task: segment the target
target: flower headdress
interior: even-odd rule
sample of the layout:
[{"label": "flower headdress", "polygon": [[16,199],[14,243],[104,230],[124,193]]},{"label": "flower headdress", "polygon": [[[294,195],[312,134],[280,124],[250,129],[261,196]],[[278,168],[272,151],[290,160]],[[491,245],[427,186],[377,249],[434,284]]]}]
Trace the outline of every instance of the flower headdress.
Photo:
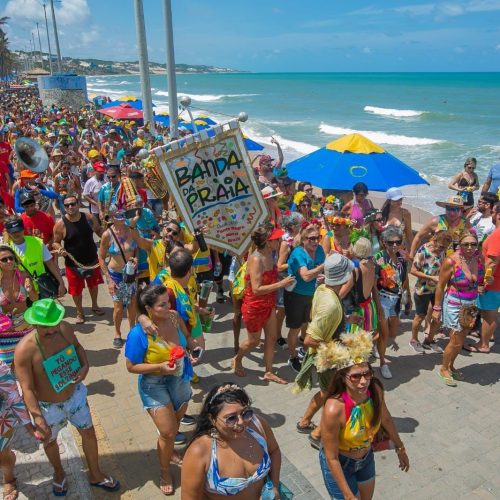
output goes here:
[{"label": "flower headdress", "polygon": [[333,340],[328,343],[323,343],[318,347],[316,361],[316,368],[319,373],[323,372],[329,369],[343,369],[361,363],[368,362],[373,348],[373,339],[371,333],[363,330],[358,330],[354,332],[345,333],[340,336],[340,340]]},{"label": "flower headdress", "polygon": [[215,399],[220,395],[227,392],[234,391],[242,390],[243,389],[239,386],[235,384],[224,384],[220,386],[212,397],[209,404],[212,404]]},{"label": "flower headdress", "polygon": [[332,225],[345,225],[348,227],[352,226],[354,224],[352,220],[349,218],[347,218],[335,215],[333,216],[329,216],[326,218],[328,223]]},{"label": "flower headdress", "polygon": [[296,206],[299,206],[300,204],[307,195],[306,194],[304,191],[298,191],[294,196],[293,201]]},{"label": "flower headdress", "polygon": [[324,197],[322,201],[323,201],[323,204],[334,204],[336,200],[336,197],[334,195],[330,195],[325,197]]},{"label": "flower headdress", "polygon": [[354,245],[359,239],[363,237],[369,239],[370,241],[370,235],[369,231],[365,228],[364,227],[362,228],[353,228],[349,236],[349,240],[352,245]]},{"label": "flower headdress", "polygon": [[318,227],[321,227],[321,222],[317,219],[313,218],[308,221],[303,221],[301,225],[301,229],[304,229],[312,225],[314,225]]}]

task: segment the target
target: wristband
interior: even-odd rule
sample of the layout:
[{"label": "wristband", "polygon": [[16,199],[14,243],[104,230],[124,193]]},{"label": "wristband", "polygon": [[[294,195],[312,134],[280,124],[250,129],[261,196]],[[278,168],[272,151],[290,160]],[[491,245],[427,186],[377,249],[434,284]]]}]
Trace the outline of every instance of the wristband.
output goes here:
[{"label": "wristband", "polygon": [[432,311],[440,311],[438,312],[442,311],[442,307],[440,306],[438,306],[434,305],[432,309],[434,310]]},{"label": "wristband", "polygon": [[397,447],[395,448],[395,452],[398,453],[404,452],[406,451],[404,445],[403,443],[401,447]]}]

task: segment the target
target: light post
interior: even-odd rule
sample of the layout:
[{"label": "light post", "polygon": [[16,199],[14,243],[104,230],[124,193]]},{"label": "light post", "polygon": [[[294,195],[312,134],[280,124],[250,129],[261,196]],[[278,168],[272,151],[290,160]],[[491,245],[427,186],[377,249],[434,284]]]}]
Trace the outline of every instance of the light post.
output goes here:
[{"label": "light post", "polygon": [[150,131],[154,136],[156,133],[152,105],[151,86],[150,81],[146,34],[145,29],[143,4],[142,0],[134,0],[137,43],[138,49],[140,76],[142,99],[144,122],[149,124]]},{"label": "light post", "polygon": [[177,118],[178,112],[175,65],[172,18],[171,0],[164,0],[165,27],[166,31],[166,56],[167,72],[168,94],[169,111],[170,121],[170,139],[176,139],[178,135],[178,131]]},{"label": "light post", "polygon": [[37,22],[36,21],[38,39],[39,43],[39,47],[40,61],[41,67],[43,70],[43,61],[42,50],[40,34],[39,27],[39,23]]},{"label": "light post", "polygon": [[48,24],[46,10],[46,5],[47,4],[43,3],[44,14],[45,18],[46,30],[48,46],[49,58],[49,67],[51,76],[53,74],[52,59],[52,55],[50,41],[50,37],[48,28]]},{"label": "light post", "polygon": [[58,72],[61,73],[62,71],[62,63],[59,43],[57,27],[55,13],[54,5],[54,1],[50,0],[52,19],[56,46],[57,58]]}]

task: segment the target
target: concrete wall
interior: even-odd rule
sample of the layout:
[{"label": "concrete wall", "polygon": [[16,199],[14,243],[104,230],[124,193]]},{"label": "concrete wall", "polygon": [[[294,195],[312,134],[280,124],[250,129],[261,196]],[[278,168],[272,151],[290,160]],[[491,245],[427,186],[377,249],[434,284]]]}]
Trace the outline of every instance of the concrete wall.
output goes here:
[{"label": "concrete wall", "polygon": [[49,107],[53,105],[60,107],[62,106],[77,109],[86,104],[88,100],[86,82],[85,76],[69,75],[53,75],[51,76],[42,76],[38,77],[38,85],[40,97],[44,106]]}]

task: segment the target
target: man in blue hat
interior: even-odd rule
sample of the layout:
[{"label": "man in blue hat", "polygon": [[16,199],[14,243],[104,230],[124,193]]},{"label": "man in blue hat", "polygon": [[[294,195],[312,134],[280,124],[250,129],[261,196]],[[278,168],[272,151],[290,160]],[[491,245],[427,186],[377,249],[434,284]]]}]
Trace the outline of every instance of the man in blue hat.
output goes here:
[{"label": "man in blue hat", "polygon": [[17,378],[21,386],[25,403],[38,433],[41,437],[46,455],[54,469],[52,487],[54,496],[65,496],[68,490],[66,475],[62,466],[57,439],[58,432],[69,422],[76,427],[82,438],[82,445],[89,470],[90,485],[109,491],[117,491],[121,484],[101,471],[98,462],[98,445],[87,399],[87,390],[83,382],[89,370],[89,366],[86,354],[76,337],[70,324],[63,320],[65,312],[64,307],[52,299],[43,299],[34,302],[32,306],[25,311],[24,318],[27,323],[35,326],[36,330],[25,336],[16,347],[14,358]]}]

